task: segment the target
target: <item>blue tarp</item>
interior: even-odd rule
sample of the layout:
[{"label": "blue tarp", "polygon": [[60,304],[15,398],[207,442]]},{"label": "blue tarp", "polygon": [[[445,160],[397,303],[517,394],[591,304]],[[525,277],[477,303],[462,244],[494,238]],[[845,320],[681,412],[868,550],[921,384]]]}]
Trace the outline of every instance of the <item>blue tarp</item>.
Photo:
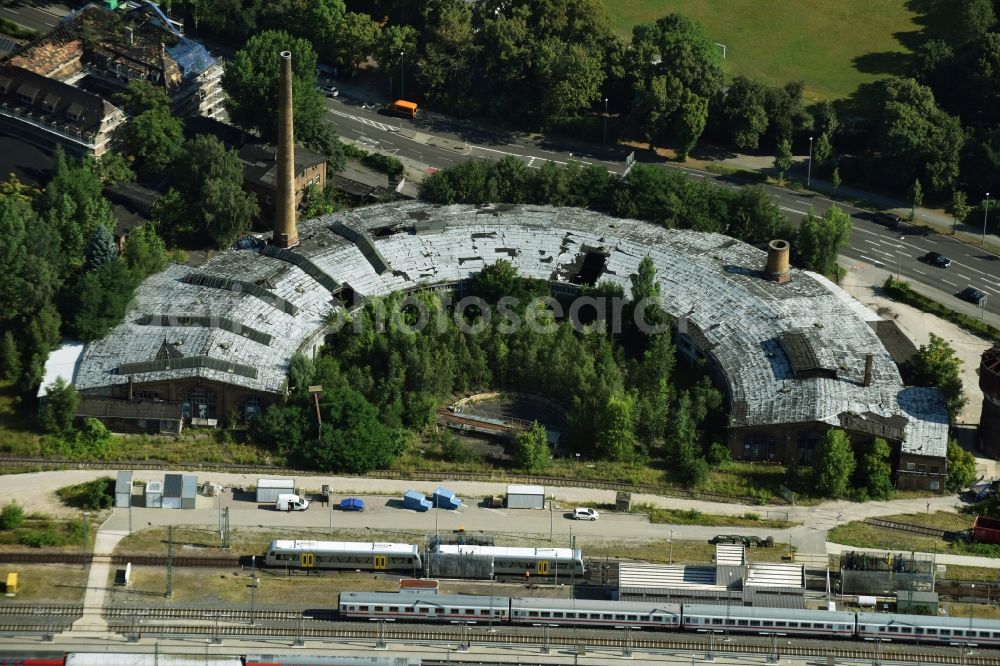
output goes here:
[{"label": "blue tarp", "polygon": [[455,510],[462,506],[462,500],[457,497],[455,493],[443,487],[439,487],[434,491],[433,500],[434,506],[443,509]]},{"label": "blue tarp", "polygon": [[166,49],[169,54],[177,63],[185,80],[189,79],[200,74],[214,64],[215,60],[203,45],[183,36],[177,44]]},{"label": "blue tarp", "polygon": [[364,511],[364,501],[359,498],[346,498],[341,500],[340,505],[341,510],[346,511]]},{"label": "blue tarp", "polygon": [[405,508],[407,508],[418,511],[428,511],[433,505],[431,501],[427,499],[424,494],[414,490],[409,490],[404,493],[403,502]]}]

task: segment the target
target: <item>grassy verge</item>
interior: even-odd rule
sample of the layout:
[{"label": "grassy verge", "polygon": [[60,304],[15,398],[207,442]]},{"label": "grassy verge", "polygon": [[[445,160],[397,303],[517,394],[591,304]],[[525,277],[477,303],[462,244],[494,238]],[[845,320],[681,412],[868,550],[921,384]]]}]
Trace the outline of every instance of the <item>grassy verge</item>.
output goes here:
[{"label": "grassy verge", "polygon": [[[47,516],[34,514],[27,517],[21,525],[14,529],[0,530],[0,549],[7,551],[28,548],[36,548],[48,551],[57,550],[72,552],[79,552],[83,547],[84,529],[82,520],[64,520],[51,518]],[[96,533],[96,527],[91,524],[87,531],[88,546],[92,546]]]},{"label": "grassy verge", "polygon": [[[711,563],[715,554],[715,546],[703,541],[689,541],[674,539],[672,547],[668,541],[660,541],[636,543],[601,542],[588,545],[585,554],[589,558],[598,558],[636,560],[652,563],[665,563],[669,560],[674,563],[707,565]],[[772,548],[760,548],[748,549],[748,557],[751,562],[780,562],[788,550],[788,545],[778,543]]]},{"label": "grassy verge", "polygon": [[[828,534],[828,541],[863,548],[871,548],[893,550],[966,554],[965,546],[959,543],[924,535],[878,527],[861,521],[854,521],[831,529]],[[959,531],[971,527],[972,517],[965,514],[939,511],[934,513],[907,514],[879,517],[883,519],[949,531]]]},{"label": "grassy verge", "polygon": [[924,28],[917,21],[928,20],[910,9],[907,0],[883,0],[875,3],[864,0],[842,0],[832,4],[823,0],[801,0],[794,2],[775,0],[746,0],[734,3],[730,0],[603,0],[613,28],[624,39],[630,39],[633,24],[651,22],[672,12],[679,12],[699,21],[712,42],[726,45],[726,58],[722,61],[725,71],[759,79],[771,85],[782,85],[790,81],[802,80],[806,84],[805,96],[808,100],[847,97],[862,84],[870,83],[896,71],[909,50],[895,35],[916,35]]},{"label": "grassy verge", "polygon": [[974,567],[958,565],[946,565],[946,577],[950,579],[960,580],[981,581],[988,581],[993,582],[997,581],[1000,574],[1000,569],[981,567]]},{"label": "grassy verge", "polygon": [[973,334],[981,336],[996,343],[1000,343],[1000,330],[991,325],[973,317],[956,311],[942,304],[914,291],[908,282],[904,280],[896,280],[889,276],[883,286],[884,291],[891,297],[927,313],[932,314],[957,325]]},{"label": "grassy verge", "polygon": [[33,40],[38,36],[38,32],[34,30],[23,27],[11,20],[4,18],[0,18],[0,32],[16,39]]},{"label": "grassy verge", "polygon": [[8,598],[0,598],[1,602],[16,603],[34,602],[41,603],[82,603],[85,594],[88,575],[88,569],[78,565],[74,566],[57,564],[7,564],[0,566],[0,572],[5,580],[7,572],[17,572],[19,576],[19,589],[16,597]]},{"label": "grassy verge", "polygon": [[765,183],[769,181],[767,175],[759,171],[735,168],[719,163],[707,163],[704,167],[705,170],[718,175],[736,177],[750,182],[759,183]]}]

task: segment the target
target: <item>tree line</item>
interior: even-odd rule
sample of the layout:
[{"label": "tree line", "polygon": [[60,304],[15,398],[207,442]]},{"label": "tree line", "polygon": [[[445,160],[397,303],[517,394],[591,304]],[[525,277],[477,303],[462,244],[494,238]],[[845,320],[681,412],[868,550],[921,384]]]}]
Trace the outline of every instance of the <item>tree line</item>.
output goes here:
[{"label": "tree line", "polygon": [[820,217],[809,213],[797,229],[786,219],[768,194],[760,186],[749,186],[733,191],[716,186],[704,180],[694,180],[676,171],[638,163],[624,179],[596,165],[585,167],[577,163],[559,166],[547,161],[538,169],[533,169],[517,158],[508,156],[496,161],[479,160],[460,164],[431,174],[421,182],[419,192],[422,199],[441,204],[527,203],[590,208],[620,217],[639,219],[667,227],[725,234],[751,244],[761,244],[775,238],[793,239],[796,251],[793,258],[800,267],[837,277],[836,257],[849,241],[852,225],[850,216],[834,205]]},{"label": "tree line", "polygon": [[774,87],[745,76],[726,77],[718,48],[698,23],[677,12],[634,27],[630,39],[622,41],[613,32],[601,0],[432,0],[415,4],[406,0],[329,0],[229,1],[179,0],[173,4],[196,30],[241,44],[259,31],[281,29],[312,43],[321,60],[350,75],[371,58],[391,83],[391,95],[406,90],[406,96],[456,115],[487,117],[520,127],[585,131],[593,141],[603,136],[602,114],[612,114],[611,135],[673,148],[683,160],[702,137],[738,151],[761,151],[779,156],[778,172],[788,171],[793,144],[801,152],[811,149],[818,176],[919,193],[969,192],[974,201],[987,190],[998,166],[997,64],[1000,60],[997,1],[957,0],[954,10],[933,15],[934,26],[895,76],[862,87],[849,98],[806,105],[801,80]]},{"label": "tree line", "polygon": [[105,184],[133,177],[127,165],[116,155],[78,161],[67,156],[57,149],[54,160],[54,174],[45,189],[40,191],[24,186],[13,176],[0,187],[0,269],[5,277],[0,288],[0,378],[27,393],[39,385],[49,352],[57,346],[62,336],[88,341],[98,339],[122,319],[137,283],[147,276],[162,269],[167,261],[164,243],[152,227],[143,227],[133,232],[121,253],[113,235],[115,222],[111,206],[101,192]]}]

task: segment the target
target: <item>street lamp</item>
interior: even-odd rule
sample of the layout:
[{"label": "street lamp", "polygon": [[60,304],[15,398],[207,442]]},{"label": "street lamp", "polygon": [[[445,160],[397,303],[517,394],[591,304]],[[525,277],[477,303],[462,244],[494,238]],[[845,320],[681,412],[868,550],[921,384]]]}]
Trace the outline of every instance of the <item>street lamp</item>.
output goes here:
[{"label": "street lamp", "polygon": [[987,225],[988,213],[990,192],[986,192],[986,197],[984,214],[984,218],[983,235],[982,240],[984,247],[985,245],[986,229]]},{"label": "street lamp", "polygon": [[404,52],[400,51],[401,74],[400,83],[400,98],[405,98],[403,93],[404,77],[404,59],[403,61]]},{"label": "street lamp", "polygon": [[674,532],[673,528],[670,531],[669,545],[668,564],[672,564],[672,540]]},{"label": "street lamp", "polygon": [[608,98],[604,98],[605,108],[603,123],[603,131],[602,146],[606,145],[607,122],[608,112]]},{"label": "street lamp", "polygon": [[807,166],[807,187],[809,187],[811,183],[811,166],[812,154],[813,140],[813,136],[809,136],[809,156]]}]

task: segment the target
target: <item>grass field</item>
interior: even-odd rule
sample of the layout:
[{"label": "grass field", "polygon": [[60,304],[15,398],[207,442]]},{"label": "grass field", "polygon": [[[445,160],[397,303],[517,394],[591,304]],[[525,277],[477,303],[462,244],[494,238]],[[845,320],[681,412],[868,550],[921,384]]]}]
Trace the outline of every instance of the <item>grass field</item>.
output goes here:
[{"label": "grass field", "polygon": [[[854,521],[834,528],[828,532],[828,540],[835,543],[866,548],[882,548],[890,550],[914,550],[922,552],[954,552],[951,542],[930,536],[888,529],[871,525],[862,521]],[[972,516],[958,513],[939,511],[932,513],[904,514],[881,517],[886,520],[951,531],[967,530],[972,524]]]},{"label": "grass field", "polygon": [[725,70],[729,73],[746,75],[776,85],[797,80],[805,81],[805,98],[810,101],[848,96],[860,85],[900,71],[910,50],[903,42],[910,43],[922,27],[914,21],[918,18],[907,6],[907,0],[764,0],[605,0],[604,4],[616,32],[625,39],[629,39],[633,24],[650,22],[673,12],[683,13],[702,24],[711,40],[726,46]]}]

